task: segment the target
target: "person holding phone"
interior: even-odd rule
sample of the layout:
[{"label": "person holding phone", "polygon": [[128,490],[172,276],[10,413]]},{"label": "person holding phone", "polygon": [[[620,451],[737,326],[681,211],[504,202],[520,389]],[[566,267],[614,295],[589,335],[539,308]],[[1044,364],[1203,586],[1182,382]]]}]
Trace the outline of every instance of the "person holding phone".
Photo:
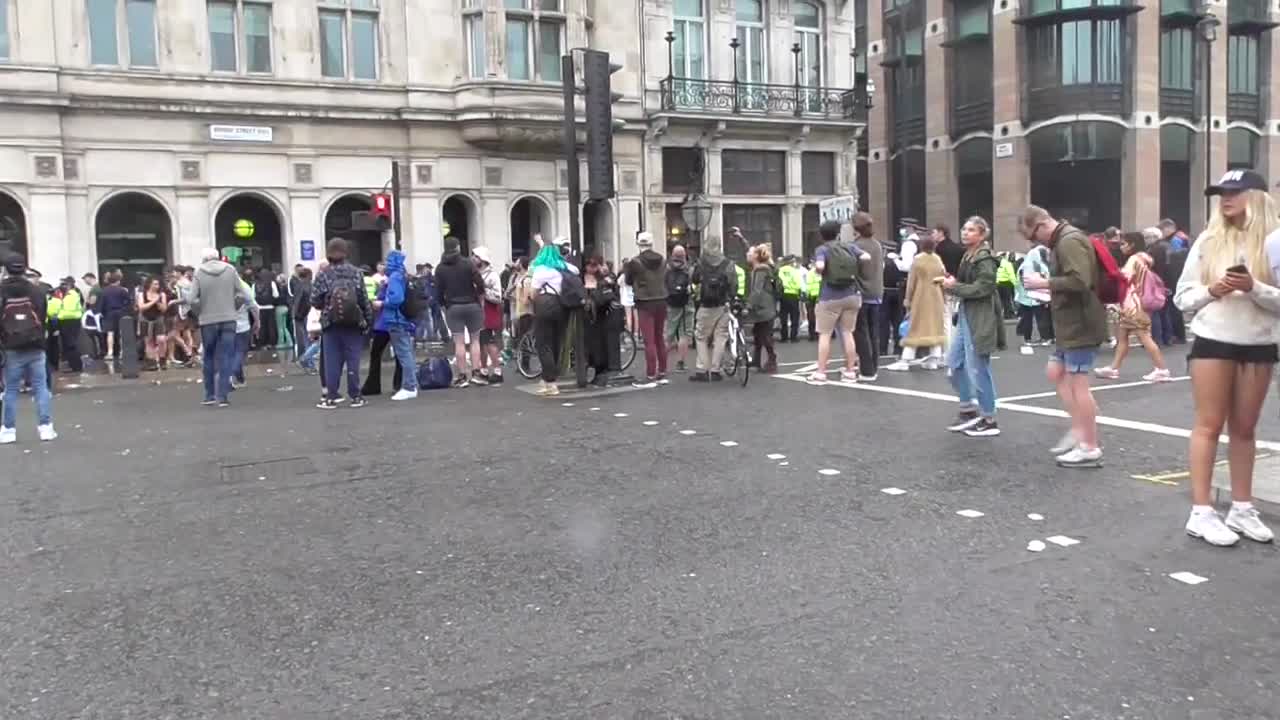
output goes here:
[{"label": "person holding phone", "polygon": [[[1204,192],[1220,199],[1204,232],[1190,249],[1173,298],[1179,310],[1195,313],[1190,327],[1195,337],[1188,357],[1195,405],[1195,423],[1190,437],[1189,458],[1193,505],[1185,532],[1216,546],[1233,546],[1242,534],[1256,542],[1272,542],[1274,534],[1261,520],[1251,497],[1256,448],[1255,430],[1280,352],[1280,289],[1275,286],[1280,271],[1280,221],[1276,201],[1267,193],[1267,181],[1253,170],[1231,170]],[[1228,459],[1233,503],[1224,521],[1211,504],[1211,486],[1218,441],[1225,424],[1229,440]]]}]

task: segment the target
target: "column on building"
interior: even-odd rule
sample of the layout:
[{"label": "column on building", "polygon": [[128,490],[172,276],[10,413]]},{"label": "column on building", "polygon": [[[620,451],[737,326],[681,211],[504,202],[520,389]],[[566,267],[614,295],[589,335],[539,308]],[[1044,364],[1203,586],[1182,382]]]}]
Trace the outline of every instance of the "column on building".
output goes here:
[{"label": "column on building", "polygon": [[722,150],[718,141],[713,141],[707,149],[705,165],[705,181],[707,189],[707,198],[712,206],[711,220],[706,229],[702,231],[702,244],[704,253],[709,249],[708,240],[718,238],[717,250],[723,250],[723,217]]},{"label": "column on building", "polygon": [[[1272,184],[1276,192],[1280,193],[1280,66],[1280,29],[1272,29],[1269,34],[1269,67],[1259,68],[1262,94],[1267,99],[1264,103],[1262,143],[1259,152],[1259,168]],[[1274,23],[1280,23],[1280,5],[1273,3],[1270,21]]]},{"label": "column on building", "polygon": [[1133,106],[1132,124],[1125,137],[1125,150],[1122,161],[1122,221],[1125,228],[1135,230],[1155,225],[1161,218],[1160,200],[1161,196],[1160,97],[1160,51],[1161,33],[1159,7],[1130,16],[1133,26],[1131,51],[1133,55],[1131,89]]},{"label": "column on building", "polygon": [[215,246],[211,236],[211,207],[208,187],[179,187],[177,194],[176,216],[175,221],[177,234],[174,243],[174,257],[176,262],[194,266],[200,263],[202,250]]},{"label": "column on building", "polygon": [[[324,214],[318,189],[291,188],[289,192],[289,223],[292,229],[291,240],[285,247],[285,265],[287,269],[300,262],[314,268],[325,258],[325,249],[329,238],[324,236]],[[303,261],[301,257],[301,243],[304,239],[314,242],[314,260]]]},{"label": "column on building", "polygon": [[942,223],[953,224],[959,212],[958,207],[959,202],[952,144],[948,129],[949,102],[948,91],[950,80],[949,54],[943,44],[950,35],[946,0],[926,0],[924,49],[925,75],[925,107],[931,109],[926,115],[926,217],[918,220],[932,224]]},{"label": "column on building", "polygon": [[33,185],[30,189],[28,216],[28,265],[37,269],[50,278],[62,277],[64,273],[72,272],[72,257],[82,258],[91,256],[73,253],[68,223],[68,202],[66,188],[54,185]]},{"label": "column on building", "polygon": [[[801,254],[803,250],[803,202],[798,200],[788,200],[784,206],[783,227],[783,254]],[[803,166],[802,141],[793,142],[787,153],[786,172],[786,193],[789,198],[796,198],[803,195]]]},{"label": "column on building", "polygon": [[867,184],[870,201],[866,203],[876,223],[886,230],[892,225],[891,208],[889,193],[888,123],[890,116],[888,112],[888,99],[891,93],[884,69],[880,64],[885,55],[885,39],[883,31],[883,0],[864,0],[867,4],[867,70],[868,82],[877,90],[874,105],[868,113],[868,180]]},{"label": "column on building", "polygon": [[471,249],[481,246],[487,247],[491,252],[494,264],[500,267],[509,261],[511,252],[510,243],[510,221],[509,194],[505,188],[497,187],[485,187],[481,192],[481,205],[480,212],[482,232],[473,236],[481,240],[477,243],[473,240]]},{"label": "column on building", "polygon": [[993,228],[998,249],[1014,249],[1019,241],[1020,217],[1030,199],[1030,156],[1021,121],[1021,102],[1023,85],[1020,79],[1018,55],[1019,28],[1015,23],[1018,11],[1016,2],[1001,0],[993,5],[992,13],[993,121]]}]

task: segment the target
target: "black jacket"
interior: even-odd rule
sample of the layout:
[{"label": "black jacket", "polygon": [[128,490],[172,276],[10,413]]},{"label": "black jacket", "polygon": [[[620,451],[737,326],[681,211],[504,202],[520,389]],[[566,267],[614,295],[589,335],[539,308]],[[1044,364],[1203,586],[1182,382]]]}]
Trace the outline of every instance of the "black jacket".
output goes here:
[{"label": "black jacket", "polygon": [[465,258],[457,253],[444,255],[440,263],[435,270],[435,289],[438,302],[446,308],[458,305],[479,304],[483,286],[478,272],[469,258]]},{"label": "black jacket", "polygon": [[936,252],[942,261],[945,269],[948,274],[953,276],[957,273],[965,252],[963,247],[958,243],[948,238],[937,245]]},{"label": "black jacket", "polygon": [[[46,293],[37,285],[22,277],[10,277],[5,279],[0,285],[0,307],[11,298],[28,297],[38,317],[42,319],[47,317],[47,300]],[[6,347],[10,350],[41,350],[45,348],[45,343],[43,337],[41,340],[32,344],[16,347]]]}]

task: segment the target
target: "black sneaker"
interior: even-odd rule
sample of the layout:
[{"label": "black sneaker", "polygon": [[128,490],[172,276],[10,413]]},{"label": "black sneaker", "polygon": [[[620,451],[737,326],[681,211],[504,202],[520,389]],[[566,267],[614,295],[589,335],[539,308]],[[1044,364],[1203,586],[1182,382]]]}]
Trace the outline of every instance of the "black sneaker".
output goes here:
[{"label": "black sneaker", "polygon": [[471,383],[476,385],[485,386],[489,384],[489,379],[479,371],[473,371],[471,378]]},{"label": "black sneaker", "polygon": [[217,408],[225,408],[230,406],[229,401],[224,399],[217,402]]},{"label": "black sneaker", "polygon": [[682,374],[686,372],[686,365],[684,361],[677,361],[675,368],[675,372]]},{"label": "black sneaker", "polygon": [[504,383],[503,375],[499,373],[495,373],[488,376],[488,383],[491,385],[500,385]]},{"label": "black sneaker", "polygon": [[217,401],[213,399],[206,399],[201,402],[201,406],[213,406],[217,404]]},{"label": "black sneaker", "polygon": [[351,399],[349,407],[354,409],[363,407],[367,404],[366,400],[362,397],[358,397]]},{"label": "black sneaker", "polygon": [[710,374],[710,380],[713,382],[720,382],[725,378],[721,372],[712,371]]},{"label": "black sneaker", "polygon": [[451,386],[453,388],[465,388],[469,386],[470,382],[466,376],[461,375],[453,379]]},{"label": "black sneaker", "polygon": [[998,436],[1000,432],[999,426],[994,418],[983,417],[974,425],[968,429],[964,430],[964,434],[970,437],[991,437]]},{"label": "black sneaker", "polygon": [[693,382],[708,382],[709,380],[708,374],[704,372],[695,372],[694,374],[690,375],[689,380]]},{"label": "black sneaker", "polygon": [[335,410],[338,406],[337,402],[326,398],[319,401],[316,405],[316,407],[323,410]]},{"label": "black sneaker", "polygon": [[960,412],[952,423],[946,429],[951,432],[964,432],[975,426],[981,421],[981,417],[976,411],[970,410],[966,410]]}]

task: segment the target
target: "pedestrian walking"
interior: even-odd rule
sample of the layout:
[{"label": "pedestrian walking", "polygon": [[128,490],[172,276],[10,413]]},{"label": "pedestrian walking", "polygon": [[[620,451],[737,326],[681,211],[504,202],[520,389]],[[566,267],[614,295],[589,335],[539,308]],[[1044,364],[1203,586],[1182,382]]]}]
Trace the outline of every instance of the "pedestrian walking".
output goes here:
[{"label": "pedestrian walking", "polygon": [[348,244],[343,238],[333,238],[327,243],[326,252],[328,266],[317,275],[312,291],[312,306],[321,310],[322,338],[322,359],[326,396],[316,407],[327,410],[336,409],[344,367],[351,408],[360,408],[366,403],[360,393],[359,364],[366,333],[372,324],[372,307],[364,287],[364,280],[359,270],[347,262]]},{"label": "pedestrian walking", "polygon": [[665,279],[667,294],[667,308],[664,352],[669,353],[674,349],[676,356],[675,373],[686,373],[688,355],[694,328],[695,310],[693,300],[692,270],[684,246],[676,245],[671,249],[666,268]]},{"label": "pedestrian walking", "polygon": [[947,335],[945,319],[945,299],[939,280],[947,275],[942,261],[935,251],[936,245],[933,234],[921,239],[910,269],[904,296],[904,310],[907,314],[908,333],[901,341],[902,347],[901,359],[885,368],[891,371],[908,371],[916,360],[918,351],[923,349],[927,355],[922,364],[925,370],[936,370],[941,366]]},{"label": "pedestrian walking", "polygon": [[[444,240],[444,252],[440,263],[435,270],[435,289],[438,302],[443,308],[448,331],[452,335],[455,351],[455,374],[454,387],[465,387],[471,384],[484,385],[488,383],[482,372],[481,344],[479,336],[484,324],[484,314],[480,304],[483,292],[483,280],[471,259],[462,256],[460,240],[450,236]],[[468,356],[471,363],[471,372],[468,376]]]},{"label": "pedestrian walking", "polygon": [[[1190,327],[1194,337],[1189,362],[1195,408],[1195,421],[1188,449],[1193,502],[1185,532],[1216,546],[1235,545],[1240,534],[1258,542],[1272,542],[1274,534],[1263,522],[1251,499],[1256,448],[1255,431],[1273,376],[1280,338],[1280,288],[1275,287],[1280,273],[1280,227],[1277,204],[1268,193],[1265,178],[1251,170],[1232,170],[1205,192],[1220,198],[1204,233],[1191,247],[1174,296],[1180,310],[1194,314]],[[1225,426],[1229,441],[1228,451],[1232,504],[1224,522],[1211,505],[1212,480],[1219,439]]]},{"label": "pedestrian walking", "polygon": [[48,310],[45,291],[25,276],[27,269],[25,256],[11,252],[5,260],[4,266],[7,276],[0,283],[0,346],[5,350],[3,412],[0,424],[0,444],[11,444],[17,441],[16,425],[19,391],[24,382],[31,386],[37,417],[37,432],[40,440],[46,442],[57,438],[52,419],[52,396],[47,375],[45,318]]},{"label": "pedestrian walking", "polygon": [[765,373],[772,374],[777,372],[777,360],[773,335],[773,323],[778,314],[778,302],[782,293],[777,273],[773,265],[770,245],[761,244],[751,248],[748,257],[750,271],[748,281],[748,312],[743,324],[751,324],[754,341],[754,367],[760,367]]},{"label": "pedestrian walking", "polygon": [[[252,300],[251,294],[243,286],[234,268],[221,260],[217,250],[210,248],[202,251],[202,262],[193,280],[189,302],[199,321],[203,351],[202,368],[204,396],[203,405],[228,406],[232,374],[235,364],[236,342],[236,321],[238,308]],[[119,287],[118,273],[112,286]],[[116,352],[118,357],[119,348],[117,339]]]},{"label": "pedestrian walking", "polygon": [[[1121,366],[1129,350],[1129,337],[1134,334],[1151,358],[1155,369],[1143,376],[1143,380],[1151,382],[1166,382],[1171,380],[1171,375],[1165,364],[1162,352],[1152,337],[1153,315],[1163,309],[1163,302],[1166,298],[1165,289],[1154,269],[1154,260],[1145,250],[1144,233],[1131,233],[1122,235],[1122,249],[1127,258],[1122,270],[1128,282],[1126,293],[1118,308],[1118,319],[1116,325],[1117,343],[1113,360],[1108,366],[1095,369],[1095,375],[1101,378],[1114,379],[1119,378]],[[1158,295],[1161,305],[1150,313],[1143,305],[1143,299],[1148,295]]]},{"label": "pedestrian walking", "polygon": [[996,390],[991,368],[991,355],[1005,347],[1005,331],[1002,305],[997,283],[1000,261],[992,252],[987,242],[990,232],[987,220],[973,215],[961,228],[961,239],[965,252],[955,275],[943,277],[940,284],[944,292],[959,300],[959,310],[947,360],[951,383],[960,400],[959,414],[947,430],[963,433],[971,437],[993,437],[1001,434],[996,418]]},{"label": "pedestrian walking", "polygon": [[[866,266],[871,267],[871,256],[850,240],[840,239],[841,225],[836,221],[826,221],[818,229],[823,243],[815,252],[815,270],[822,278],[815,314],[818,337],[817,367],[807,380],[810,384],[824,384],[828,381],[827,366],[830,358],[832,335],[838,330],[843,345],[845,367],[841,373],[841,380],[850,383],[857,382],[857,352],[853,334],[856,328],[862,302],[861,289]],[[874,232],[870,214],[860,212],[854,215],[852,221],[856,232],[868,237]]]},{"label": "pedestrian walking", "polygon": [[637,385],[667,383],[667,363],[668,357],[664,337],[667,314],[666,259],[653,249],[654,244],[652,234],[648,232],[642,232],[637,235],[636,244],[640,252],[624,266],[625,282],[633,289],[635,310],[644,349],[646,370],[646,381]]},{"label": "pedestrian walking", "polygon": [[[880,323],[900,321],[900,309],[896,307],[887,313],[882,309],[888,289],[894,288],[895,295],[893,303],[899,303],[896,288],[900,277],[905,284],[906,274],[898,272],[896,264],[885,256],[885,247],[874,236],[874,230],[870,215],[855,216],[853,223],[854,245],[869,258],[859,264],[859,280],[861,299],[854,334],[859,381],[875,382],[878,378],[879,356],[882,349]],[[912,247],[913,256],[915,251],[914,241]]]}]

